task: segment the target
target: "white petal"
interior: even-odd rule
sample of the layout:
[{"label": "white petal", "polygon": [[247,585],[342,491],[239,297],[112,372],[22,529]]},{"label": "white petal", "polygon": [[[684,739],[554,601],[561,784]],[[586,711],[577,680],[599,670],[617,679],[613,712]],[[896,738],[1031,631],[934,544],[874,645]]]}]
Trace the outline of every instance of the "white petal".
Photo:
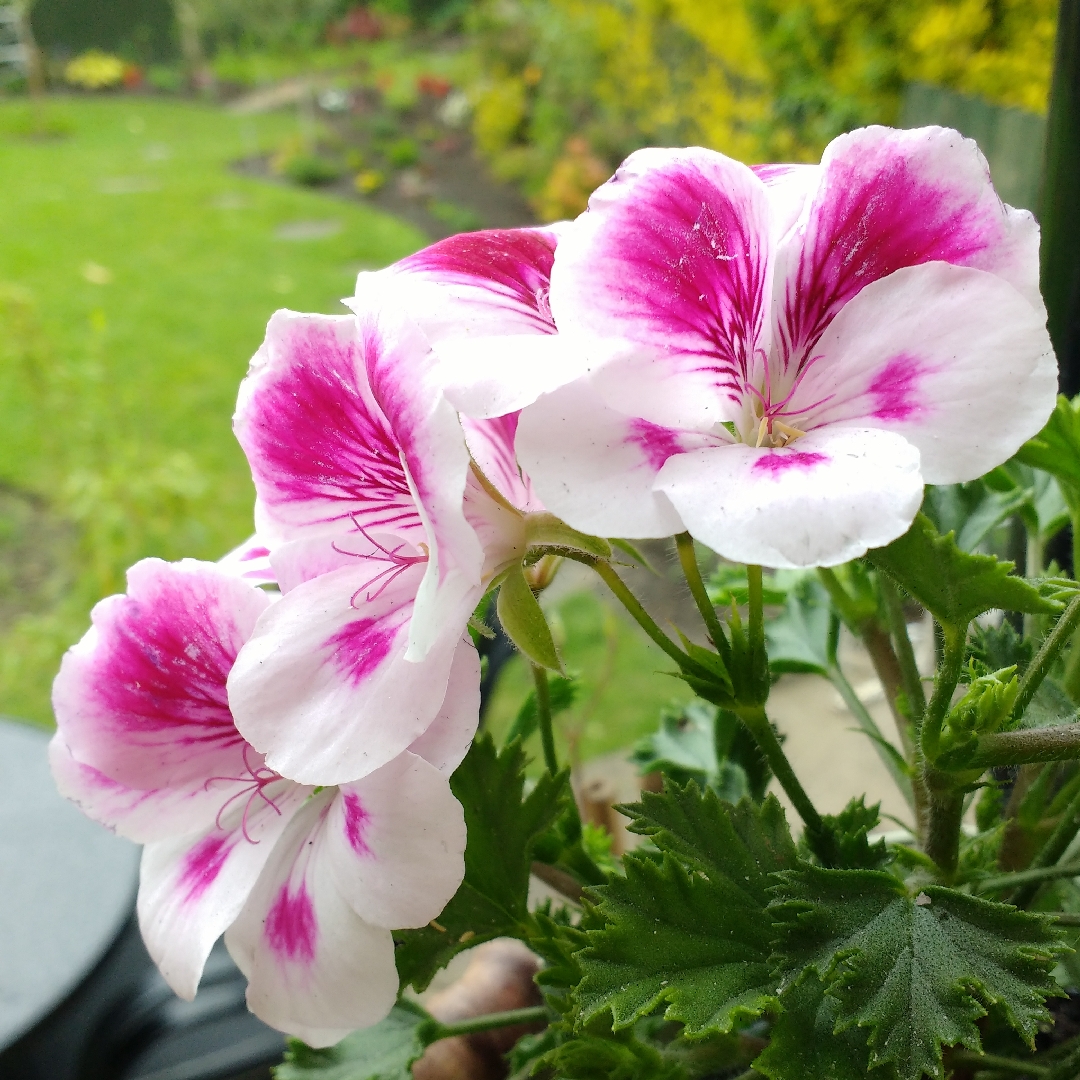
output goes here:
[{"label": "white petal", "polygon": [[682,530],[682,523],[665,495],[654,489],[654,480],[664,461],[673,453],[683,453],[702,444],[701,437],[660,427],[623,414],[607,406],[590,380],[580,380],[545,396],[522,412],[517,435],[517,455],[545,506],[573,527],[594,535],[634,538],[663,537]]},{"label": "white petal", "polygon": [[480,657],[467,634],[458,645],[451,668],[446,694],[440,711],[424,733],[411,743],[408,751],[425,759],[446,776],[451,775],[467,754],[478,726],[480,702]]},{"label": "white petal", "polygon": [[368,923],[390,929],[423,926],[438,915],[454,895],[463,878],[466,831],[462,807],[450,790],[448,779],[423,759],[407,752],[360,781],[340,786],[328,817],[325,856],[331,863],[335,882],[355,912]]},{"label": "white petal", "polygon": [[220,828],[147,844],[142,855],[137,909],[140,927],[147,950],[173,991],[189,1001],[195,994],[206,959],[215,941],[237,917],[274,845],[311,790],[279,779],[252,796],[250,803],[244,793],[222,814]]},{"label": "white petal", "polygon": [[906,533],[921,503],[923,491],[918,450],[895,432],[820,428],[798,440],[791,448],[776,450],[756,449],[742,444],[713,448],[670,458],[661,471],[656,483],[669,497],[694,537],[724,557],[736,562],[778,567],[830,566],[851,560]]},{"label": "white petal", "polygon": [[336,793],[331,790],[314,797],[293,817],[283,837],[277,842],[242,911],[225,936],[227,949],[249,981],[247,999],[250,1010],[267,1023],[317,1046],[331,1045],[349,1031],[375,1024],[388,1014],[397,996],[398,984],[391,931],[369,925],[356,914],[338,888],[326,854],[325,816]]},{"label": "white petal", "polygon": [[868,286],[841,310],[817,347],[818,357],[791,404],[822,403],[791,422],[881,428],[899,433],[920,450],[923,476],[928,483],[945,484],[972,480],[1003,462],[1042,428],[1056,404],[1057,366],[1043,316],[1004,279],[986,272],[940,262],[906,268]]}]

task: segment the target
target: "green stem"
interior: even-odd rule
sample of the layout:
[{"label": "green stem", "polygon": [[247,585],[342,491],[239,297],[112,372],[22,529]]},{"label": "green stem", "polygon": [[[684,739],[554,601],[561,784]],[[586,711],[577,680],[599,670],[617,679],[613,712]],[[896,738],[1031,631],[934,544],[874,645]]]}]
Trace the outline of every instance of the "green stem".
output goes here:
[{"label": "green stem", "polygon": [[1072,600],[1047,637],[1039,651],[1024,673],[1013,709],[1013,716],[1017,718],[1022,716],[1054,662],[1071,637],[1073,632],[1080,620],[1080,594]]},{"label": "green stem", "polygon": [[558,763],[554,740],[550,694],[547,671],[542,667],[533,663],[532,670],[535,688],[537,713],[546,767],[551,775],[558,773]]},{"label": "green stem", "polygon": [[439,1024],[436,1038],[441,1039],[478,1033],[500,1028],[534,1023],[549,1019],[549,1012],[545,1006],[534,1006],[483,1015],[449,1024]]},{"label": "green stem", "polygon": [[954,875],[958,862],[960,836],[964,805],[964,792],[953,786],[948,777],[936,770],[926,769],[924,778],[929,795],[929,818],[925,846],[925,852],[942,871],[947,879]]},{"label": "green stem", "polygon": [[1000,766],[1028,764],[1080,758],[1080,721],[1071,724],[987,734],[979,737],[973,752],[956,761],[956,767],[962,769],[985,769]]},{"label": "green stem", "polygon": [[683,532],[675,537],[678,556],[689,589],[714,645],[721,650],[726,644],[726,636],[708,594],[700,573],[693,540],[689,533]]},{"label": "green stem", "polygon": [[838,858],[834,839],[825,827],[823,820],[799,781],[775,734],[763,708],[758,707],[741,711],[738,715],[753,736],[778,781],[802,819],[811,848],[826,865],[836,865]]},{"label": "green stem", "polygon": [[944,638],[944,654],[935,679],[934,691],[926,712],[920,739],[922,752],[927,761],[932,763],[937,756],[943,723],[951,705],[952,696],[961,674],[966,636],[966,625],[962,627],[946,625],[942,627]]},{"label": "green stem", "polygon": [[589,556],[576,556],[570,556],[592,567],[630,614],[652,640],[683,669],[691,671],[704,678],[709,679],[713,677],[711,673],[690,659],[663,631],[651,617],[607,561]]},{"label": "green stem", "polygon": [[1080,927],[1080,913],[1070,913],[1058,912],[1053,914],[1055,919],[1059,925],[1069,927]]},{"label": "green stem", "polygon": [[843,620],[852,631],[857,631],[863,618],[861,613],[831,568],[820,567],[817,572],[820,580],[825,587],[835,608]]},{"label": "green stem", "polygon": [[908,631],[901,598],[895,586],[885,574],[878,574],[877,579],[900,668],[903,689],[911,711],[911,718],[918,729],[921,725],[926,708],[925,692]]},{"label": "green stem", "polygon": [[974,891],[979,893],[997,891],[1034,882],[1041,882],[1058,878],[1080,876],[1080,864],[1072,863],[1064,866],[1060,865],[1034,869],[1029,869],[982,879],[974,884]]},{"label": "green stem", "polygon": [[964,1050],[954,1050],[948,1054],[947,1063],[950,1068],[959,1067],[981,1071],[991,1071],[1004,1072],[1033,1077],[1048,1077],[1052,1073],[1050,1068],[996,1055],[981,1054]]},{"label": "green stem", "polygon": [[901,768],[897,760],[885,747],[886,740],[877,724],[837,664],[832,664],[827,670],[827,676],[842,698],[859,725],[860,729],[870,737],[882,762],[910,807],[915,810],[915,800],[911,779]]},{"label": "green stem", "polygon": [[[1027,868],[1029,871],[1051,867],[1058,863],[1080,830],[1080,792],[1077,792],[1062,814],[1061,818],[1048,839]],[[1040,882],[1034,881],[1021,886],[1008,898],[1009,902],[1019,907],[1027,907],[1035,897],[1041,886]]]}]

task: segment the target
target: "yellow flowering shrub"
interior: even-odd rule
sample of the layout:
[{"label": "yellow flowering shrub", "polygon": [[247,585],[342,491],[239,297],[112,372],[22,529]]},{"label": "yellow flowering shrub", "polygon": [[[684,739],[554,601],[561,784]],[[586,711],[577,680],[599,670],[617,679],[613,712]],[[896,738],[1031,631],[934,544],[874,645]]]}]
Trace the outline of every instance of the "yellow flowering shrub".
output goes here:
[{"label": "yellow flowering shrub", "polygon": [[703,144],[744,160],[816,160],[828,140],[857,125],[897,121],[904,84],[917,79],[1038,112],[1045,110],[1052,61],[1056,0],[482,0],[470,19],[482,76],[472,88],[474,133],[480,150],[501,177],[522,181],[541,214],[583,206],[599,161],[609,171],[632,150],[643,145]]},{"label": "yellow flowering shrub", "polygon": [[117,57],[98,50],[90,50],[69,61],[64,70],[64,77],[69,84],[92,90],[105,89],[118,86],[123,82],[127,65]]}]

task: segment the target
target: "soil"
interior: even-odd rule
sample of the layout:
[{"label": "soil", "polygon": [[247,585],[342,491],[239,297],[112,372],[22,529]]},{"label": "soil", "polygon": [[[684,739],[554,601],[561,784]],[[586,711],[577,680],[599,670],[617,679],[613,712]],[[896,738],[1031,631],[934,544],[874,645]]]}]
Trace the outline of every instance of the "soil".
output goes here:
[{"label": "soil", "polygon": [[[367,87],[336,98],[321,97],[334,105],[333,109],[322,108],[309,97],[298,99],[299,129],[317,124],[332,132],[332,138],[321,140],[315,151],[321,159],[338,164],[342,171],[340,178],[316,186],[322,192],[366,204],[410,222],[434,241],[456,233],[484,228],[509,228],[536,224],[536,217],[524,196],[515,187],[492,177],[475,153],[472,139],[464,125],[447,122],[447,98],[437,93],[422,93],[416,106],[404,112],[389,108],[378,91]],[[292,183],[274,169],[273,154],[244,159],[233,166],[240,174],[283,183]],[[378,189],[364,195],[356,188],[357,173],[379,173],[385,180]],[[233,104],[235,111],[247,111],[242,101]],[[407,162],[409,145],[415,153],[415,161]]]}]

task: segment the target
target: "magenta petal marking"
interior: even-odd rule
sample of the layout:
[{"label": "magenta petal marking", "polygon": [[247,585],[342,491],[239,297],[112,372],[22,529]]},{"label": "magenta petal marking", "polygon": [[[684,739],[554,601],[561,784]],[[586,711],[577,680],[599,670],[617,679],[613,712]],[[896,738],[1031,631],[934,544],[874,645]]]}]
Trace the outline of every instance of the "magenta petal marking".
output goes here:
[{"label": "magenta petal marking", "polygon": [[[385,417],[357,379],[363,364],[358,343],[341,341],[332,329],[296,322],[288,328],[289,367],[270,376],[254,395],[250,427],[239,429],[261,497],[271,506],[316,499],[341,504],[340,513],[331,513],[327,520],[341,520],[362,512],[366,526],[422,527],[400,457],[401,448]],[[366,349],[381,349],[382,343],[371,335],[363,344]]]},{"label": "magenta petal marking", "polygon": [[193,902],[198,901],[216,879],[232,851],[228,836],[223,834],[210,834],[197,843],[185,856],[182,862],[178,884],[184,891],[184,902]]},{"label": "magenta petal marking", "polygon": [[868,389],[875,398],[874,417],[883,420],[906,420],[913,414],[923,412],[927,406],[918,398],[917,391],[920,376],[928,372],[926,367],[916,358],[907,354],[902,354],[890,360],[877,375]]},{"label": "magenta petal marking", "polygon": [[624,441],[636,444],[641,450],[651,468],[658,471],[669,458],[684,451],[677,434],[671,429],[657,425],[640,418],[633,418],[629,424],[629,433]]},{"label": "magenta petal marking", "polygon": [[368,676],[382,664],[390,652],[397,638],[400,627],[396,625],[386,626],[383,620],[361,618],[349,622],[328,640],[326,644],[332,651],[332,661],[340,672],[347,677],[354,687],[362,684]]},{"label": "magenta petal marking", "polygon": [[774,451],[765,453],[757,459],[752,467],[754,473],[760,472],[775,477],[792,470],[804,471],[829,460],[828,456],[820,453],[812,452],[784,451]]},{"label": "magenta petal marking", "polygon": [[270,553],[268,548],[264,547],[255,547],[248,550],[241,555],[240,561],[250,561],[254,559],[267,557]]},{"label": "magenta petal marking", "polygon": [[226,692],[226,680],[242,642],[240,631],[212,591],[192,579],[160,576],[157,594],[144,600],[119,596],[110,601],[108,625],[101,625],[100,652],[94,666],[92,693],[104,714],[135,741],[158,742],[160,734],[179,745],[214,744],[225,746],[243,742],[233,723]]},{"label": "magenta petal marking", "polygon": [[371,814],[363,805],[358,795],[353,792],[342,792],[346,838],[356,855],[367,857],[373,857],[374,853],[364,839],[364,835],[371,820]]},{"label": "magenta petal marking", "polygon": [[512,306],[526,313],[536,330],[542,333],[555,333],[555,328],[548,302],[550,279],[556,241],[554,235],[537,230],[513,229],[509,230],[490,230],[453,236],[428,247],[401,261],[398,265],[403,270],[426,272],[446,282],[487,287],[510,301]]},{"label": "magenta petal marking", "polygon": [[266,940],[273,951],[282,959],[309,964],[314,960],[317,935],[317,921],[313,906],[305,885],[302,881],[297,892],[290,892],[288,883],[283,885],[266,918],[264,930]]}]

